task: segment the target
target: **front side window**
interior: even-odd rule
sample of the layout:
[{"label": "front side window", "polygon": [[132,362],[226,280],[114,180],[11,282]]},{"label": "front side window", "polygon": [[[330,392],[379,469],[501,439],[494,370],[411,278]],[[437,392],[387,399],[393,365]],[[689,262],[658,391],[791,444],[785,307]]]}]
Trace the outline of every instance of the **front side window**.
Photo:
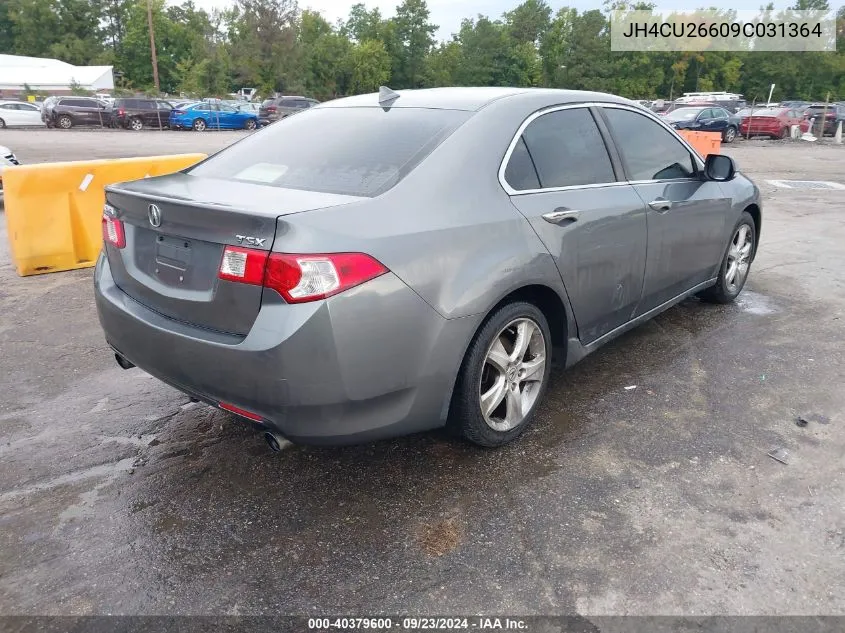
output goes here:
[{"label": "front side window", "polygon": [[530,123],[523,133],[522,137],[536,169],[541,188],[554,188],[615,182],[616,180],[606,147],[590,111],[582,107],[554,111],[539,117]]},{"label": "front side window", "polygon": [[624,162],[629,179],[633,181],[678,179],[693,177],[697,171],[692,156],[682,142],[660,124],[646,116],[628,110],[616,108],[604,108],[605,113],[617,146]]}]

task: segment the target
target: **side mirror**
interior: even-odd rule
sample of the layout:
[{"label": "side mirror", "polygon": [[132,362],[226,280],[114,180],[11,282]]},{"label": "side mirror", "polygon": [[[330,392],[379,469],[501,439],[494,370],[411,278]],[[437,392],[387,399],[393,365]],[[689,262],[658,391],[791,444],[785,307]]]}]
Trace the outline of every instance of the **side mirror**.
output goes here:
[{"label": "side mirror", "polygon": [[737,170],[736,165],[732,158],[728,156],[719,154],[707,154],[705,161],[704,173],[707,179],[713,181],[729,181],[734,178]]}]

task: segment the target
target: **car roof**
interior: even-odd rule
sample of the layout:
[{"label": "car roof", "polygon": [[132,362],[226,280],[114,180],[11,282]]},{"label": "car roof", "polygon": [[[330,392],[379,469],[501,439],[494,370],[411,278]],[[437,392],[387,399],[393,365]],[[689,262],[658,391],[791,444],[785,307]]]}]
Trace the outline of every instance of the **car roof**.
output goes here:
[{"label": "car roof", "polygon": [[[406,108],[451,109],[456,110],[477,111],[492,103],[506,98],[515,104],[525,102],[550,105],[590,101],[622,103],[636,105],[633,101],[605,93],[583,91],[533,88],[465,87],[450,87],[413,90],[397,90],[398,98],[390,103],[388,107]],[[380,107],[377,92],[324,102],[316,108]]]}]

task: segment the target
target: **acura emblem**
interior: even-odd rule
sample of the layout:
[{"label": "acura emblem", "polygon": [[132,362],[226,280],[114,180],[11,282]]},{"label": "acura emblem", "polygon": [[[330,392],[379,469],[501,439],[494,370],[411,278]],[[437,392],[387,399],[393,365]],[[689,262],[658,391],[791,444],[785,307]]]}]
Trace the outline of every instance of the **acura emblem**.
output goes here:
[{"label": "acura emblem", "polygon": [[161,211],[159,207],[154,204],[150,204],[148,208],[148,217],[150,224],[154,227],[159,227],[161,224]]}]

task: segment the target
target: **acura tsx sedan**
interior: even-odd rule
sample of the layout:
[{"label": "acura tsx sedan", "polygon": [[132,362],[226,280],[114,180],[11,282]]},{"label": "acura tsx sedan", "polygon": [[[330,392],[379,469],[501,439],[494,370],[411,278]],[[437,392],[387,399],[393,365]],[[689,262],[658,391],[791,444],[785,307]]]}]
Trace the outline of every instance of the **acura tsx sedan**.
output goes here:
[{"label": "acura tsx sedan", "polygon": [[761,207],[758,188],[724,154],[701,157],[669,126],[631,101],[607,94],[543,89],[455,88],[395,92],[383,91],[320,104],[248,137],[183,172],[108,187],[103,221],[104,248],[95,271],[96,304],[105,336],[122,367],[137,366],[188,395],[261,424],[272,447],[281,437],[303,443],[335,444],[366,441],[445,426],[476,444],[493,447],[515,439],[530,423],[549,383],[551,359],[568,367],[613,338],[692,295],[720,304],[735,299],[744,286],[760,239]]}]

